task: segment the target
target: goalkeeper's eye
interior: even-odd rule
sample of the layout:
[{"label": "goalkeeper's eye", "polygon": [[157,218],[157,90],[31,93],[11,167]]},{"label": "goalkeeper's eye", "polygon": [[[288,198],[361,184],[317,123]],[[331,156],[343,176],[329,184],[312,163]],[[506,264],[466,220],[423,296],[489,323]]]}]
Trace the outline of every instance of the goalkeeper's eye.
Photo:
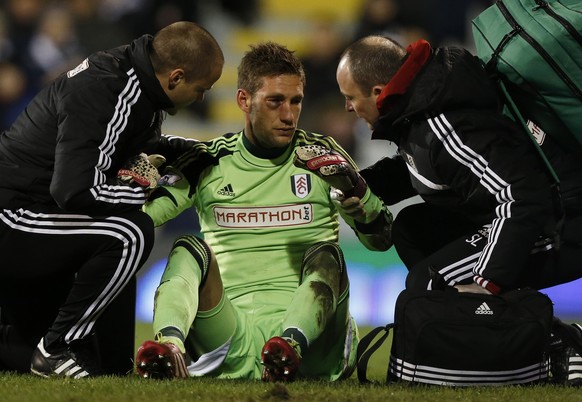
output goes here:
[{"label": "goalkeeper's eye", "polygon": [[274,109],[280,106],[282,102],[277,100],[267,100],[267,105],[272,108]]},{"label": "goalkeeper's eye", "polygon": [[302,103],[303,97],[299,96],[298,97],[294,97],[291,101],[291,104],[296,105],[298,105]]}]

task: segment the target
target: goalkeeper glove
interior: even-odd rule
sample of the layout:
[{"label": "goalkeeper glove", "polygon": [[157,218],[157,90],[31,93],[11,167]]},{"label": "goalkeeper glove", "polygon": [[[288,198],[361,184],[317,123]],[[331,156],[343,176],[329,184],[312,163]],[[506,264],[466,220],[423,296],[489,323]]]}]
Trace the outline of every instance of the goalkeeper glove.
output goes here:
[{"label": "goalkeeper glove", "polygon": [[145,188],[146,189],[153,189],[157,187],[160,176],[157,168],[165,163],[166,159],[162,155],[154,154],[148,156],[144,153],[141,153],[129,159],[119,170],[117,175],[118,179],[125,184],[132,185],[137,185]]},{"label": "goalkeeper glove", "polygon": [[[363,198],[367,189],[367,185],[363,177],[356,172],[355,167],[340,154],[334,150],[318,145],[308,145],[298,147],[295,151],[294,164],[298,167],[303,168],[312,172],[324,180],[334,188],[340,190],[345,198],[356,197]],[[336,194],[340,199],[341,195]]]}]

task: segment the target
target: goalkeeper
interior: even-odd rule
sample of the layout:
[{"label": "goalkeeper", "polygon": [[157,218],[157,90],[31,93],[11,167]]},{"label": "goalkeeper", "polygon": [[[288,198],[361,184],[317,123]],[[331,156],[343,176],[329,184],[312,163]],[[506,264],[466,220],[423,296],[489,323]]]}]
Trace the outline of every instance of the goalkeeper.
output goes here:
[{"label": "goalkeeper", "polygon": [[[162,29],[154,36],[144,35],[130,44],[91,55],[76,68],[63,74],[35,97],[7,131],[0,135],[0,248],[3,254],[0,269],[0,370],[31,372],[43,376],[68,376],[77,378],[102,374],[124,374],[132,369],[134,352],[135,274],[147,258],[153,245],[154,229],[151,219],[140,210],[152,188],[157,185],[156,168],[142,155],[124,164],[130,157],[142,152],[163,154],[171,162],[195,141],[161,135],[161,125],[166,113],[171,114],[193,102],[200,101],[221,75],[224,58],[218,43],[206,30],[191,22],[178,22]],[[102,356],[92,347],[96,340]],[[159,157],[154,163],[164,163]]]},{"label": "goalkeeper", "polygon": [[338,212],[355,231],[364,245],[373,250],[387,250],[390,246],[391,215],[358,174],[352,160],[332,138],[298,129],[297,124],[301,110],[305,77],[301,61],[286,48],[270,41],[254,46],[245,54],[238,69],[237,103],[245,118],[244,130],[197,144],[168,169],[165,178],[174,185],[157,188],[143,208],[159,226],[192,206],[197,209],[203,237],[184,235],[176,240],[156,293],[153,325],[155,340],[144,342],[137,351],[136,368],[141,377],[169,378],[207,375],[222,378],[262,379],[266,381],[290,381],[296,378],[335,380],[348,377],[353,371],[358,340],[357,328],[349,312],[349,284],[344,258],[338,244],[339,225]]}]

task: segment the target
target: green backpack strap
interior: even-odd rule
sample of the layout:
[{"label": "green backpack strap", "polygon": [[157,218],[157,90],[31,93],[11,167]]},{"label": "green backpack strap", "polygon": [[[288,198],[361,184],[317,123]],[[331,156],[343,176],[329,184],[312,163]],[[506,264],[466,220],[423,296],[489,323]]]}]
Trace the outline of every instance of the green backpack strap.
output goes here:
[{"label": "green backpack strap", "polygon": [[525,131],[528,136],[532,141],[538,153],[546,166],[554,181],[554,188],[558,204],[556,208],[557,214],[559,218],[556,224],[556,228],[554,234],[554,242],[556,246],[556,249],[559,249],[561,241],[561,234],[565,218],[564,210],[563,209],[560,190],[560,180],[558,176],[538,143],[534,137],[521,113],[509,93],[502,79],[498,78],[497,80],[500,89],[506,101],[506,105],[514,117],[519,123]]},{"label": "green backpack strap", "polygon": [[[384,326],[375,328],[367,334],[361,339],[357,348],[357,374],[359,382],[363,384],[372,382],[367,379],[366,373],[369,359],[372,355],[385,341],[394,325],[393,323]],[[377,335],[384,330],[384,333],[374,344],[370,345]]]},{"label": "green backpack strap", "polygon": [[560,181],[555,171],[538,143],[532,134],[526,122],[506,88],[505,84],[502,79],[498,79],[498,83],[501,90],[506,100],[506,104],[514,117],[520,124],[526,132],[534,144],[535,147],[548,169],[552,177],[557,185],[559,185]]}]

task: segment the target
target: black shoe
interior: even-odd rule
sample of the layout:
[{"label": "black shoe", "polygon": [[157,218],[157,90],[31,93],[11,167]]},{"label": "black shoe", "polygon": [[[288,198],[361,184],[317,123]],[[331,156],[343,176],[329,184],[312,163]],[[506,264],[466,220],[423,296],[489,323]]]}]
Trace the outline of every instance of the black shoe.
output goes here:
[{"label": "black shoe", "polygon": [[31,373],[44,377],[71,377],[76,379],[85,377],[103,375],[102,371],[91,357],[89,351],[79,343],[70,345],[58,352],[48,352],[44,346],[44,339],[41,340],[32,356],[31,369]]}]

